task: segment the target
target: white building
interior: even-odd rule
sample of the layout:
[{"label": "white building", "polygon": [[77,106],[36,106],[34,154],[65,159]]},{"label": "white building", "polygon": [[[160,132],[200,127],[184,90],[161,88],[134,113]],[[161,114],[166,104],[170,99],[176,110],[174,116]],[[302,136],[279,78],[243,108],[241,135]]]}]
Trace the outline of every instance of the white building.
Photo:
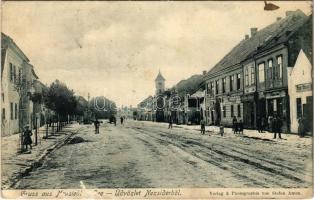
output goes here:
[{"label": "white building", "polygon": [[29,62],[29,60],[23,52],[15,43],[10,37],[2,33],[1,36],[1,105],[1,135],[9,135],[20,132],[24,125],[28,124],[32,125],[33,111],[33,103],[30,98],[33,91],[33,81],[38,78],[34,71],[33,66]]},{"label": "white building", "polygon": [[301,116],[305,117],[306,121],[307,121],[306,125],[309,129],[312,127],[313,112],[312,85],[312,66],[309,60],[305,54],[302,49],[300,51],[294,67],[289,68],[288,83],[288,91],[290,99],[290,112],[291,132],[296,133],[298,132],[298,120]]},{"label": "white building", "polygon": [[11,38],[2,33],[1,38],[2,43],[1,46],[1,95],[1,120],[2,118],[1,129],[2,135],[8,135],[19,132],[19,106],[20,96],[18,91],[16,88],[16,84],[22,77],[22,69],[25,63],[29,62],[29,60]]}]

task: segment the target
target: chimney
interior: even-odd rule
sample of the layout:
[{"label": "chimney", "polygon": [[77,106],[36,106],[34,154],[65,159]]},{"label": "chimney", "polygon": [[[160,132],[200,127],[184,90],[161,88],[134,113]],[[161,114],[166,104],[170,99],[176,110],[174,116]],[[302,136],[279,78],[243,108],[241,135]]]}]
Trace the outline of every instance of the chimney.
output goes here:
[{"label": "chimney", "polygon": [[207,71],[205,70],[201,73],[204,75],[206,75]]},{"label": "chimney", "polygon": [[251,37],[252,37],[256,34],[258,29],[254,27],[255,28],[251,28]]},{"label": "chimney", "polygon": [[281,17],[277,17],[276,20],[276,21],[280,21],[282,18]]},{"label": "chimney", "polygon": [[249,35],[247,33],[245,36],[245,40],[249,39]]}]

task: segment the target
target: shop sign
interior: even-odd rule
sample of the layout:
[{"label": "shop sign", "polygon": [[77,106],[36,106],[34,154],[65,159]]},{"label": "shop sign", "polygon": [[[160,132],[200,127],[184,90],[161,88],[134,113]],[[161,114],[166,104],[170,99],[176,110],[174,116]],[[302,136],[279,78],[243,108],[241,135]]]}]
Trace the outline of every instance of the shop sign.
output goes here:
[{"label": "shop sign", "polygon": [[300,84],[296,85],[296,91],[299,92],[312,91],[312,84],[310,83],[306,83],[304,84]]}]

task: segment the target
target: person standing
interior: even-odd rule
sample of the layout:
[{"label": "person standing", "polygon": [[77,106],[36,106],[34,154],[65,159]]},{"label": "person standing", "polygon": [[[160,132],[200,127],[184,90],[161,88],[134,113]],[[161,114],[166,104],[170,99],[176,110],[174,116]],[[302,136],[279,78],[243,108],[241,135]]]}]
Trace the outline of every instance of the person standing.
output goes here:
[{"label": "person standing", "polygon": [[117,117],[113,116],[113,121],[115,127],[116,125],[116,118]]},{"label": "person standing", "polygon": [[123,123],[124,119],[121,115],[120,120],[121,125],[123,125]]},{"label": "person standing", "polygon": [[300,137],[304,137],[305,135],[304,119],[302,116],[301,116],[298,120],[298,132]]},{"label": "person standing", "polygon": [[94,122],[95,130],[95,134],[99,134],[99,129],[100,123],[97,118]]},{"label": "person standing", "polygon": [[270,114],[268,117],[268,131],[272,133],[273,132],[272,128],[273,118]]},{"label": "person standing", "polygon": [[173,125],[172,118],[173,117],[169,116],[169,122],[168,120],[169,124],[168,129],[172,129],[172,123]]},{"label": "person standing", "polygon": [[201,134],[205,134],[205,121],[203,119],[200,121],[201,129]]},{"label": "person standing", "polygon": [[257,129],[260,134],[261,132],[261,128],[262,130],[261,125],[261,119],[259,116],[257,119]]},{"label": "person standing", "polygon": [[279,139],[283,139],[281,137],[281,129],[282,123],[281,119],[277,116],[275,115],[273,119],[273,123],[272,123],[274,135],[274,138],[272,139],[276,139],[276,136],[278,132],[278,135]]},{"label": "person standing", "polygon": [[25,150],[28,151],[28,146],[29,146],[31,150],[32,148],[32,142],[31,135],[32,137],[32,132],[29,128],[29,125],[27,125],[24,127],[23,138],[23,145],[25,145]]},{"label": "person standing", "polygon": [[243,134],[243,123],[241,119],[239,123],[238,122],[238,126],[237,130],[239,133],[240,135],[240,133]]},{"label": "person standing", "polygon": [[234,115],[233,118],[232,123],[232,127],[234,134],[237,134],[238,129],[237,131],[238,127],[237,128],[238,124],[237,119]]},{"label": "person standing", "polygon": [[264,132],[266,125],[266,121],[265,117],[262,117],[261,120],[261,133],[265,133]]}]

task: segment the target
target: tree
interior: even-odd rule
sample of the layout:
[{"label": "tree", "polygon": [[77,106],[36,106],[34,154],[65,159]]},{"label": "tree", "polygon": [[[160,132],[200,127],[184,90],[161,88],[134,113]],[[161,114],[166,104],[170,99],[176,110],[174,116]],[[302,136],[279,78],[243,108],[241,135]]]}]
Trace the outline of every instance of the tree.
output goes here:
[{"label": "tree", "polygon": [[92,98],[90,102],[90,108],[94,113],[96,118],[102,118],[107,119],[116,114],[116,106],[115,102],[112,101],[103,96],[97,96],[99,97]]},{"label": "tree", "polygon": [[85,112],[88,108],[88,102],[84,97],[80,96],[76,96],[77,103],[75,113],[77,115],[83,116],[84,114],[84,110]]},{"label": "tree", "polygon": [[56,112],[57,114],[56,119],[59,123],[58,128],[59,130],[60,121],[65,122],[67,118],[68,115],[72,115],[75,114],[77,105],[77,101],[74,95],[74,94],[73,90],[71,90],[63,83],[58,80],[55,80],[50,86],[47,91],[47,93],[45,96],[45,103],[48,108]]}]

